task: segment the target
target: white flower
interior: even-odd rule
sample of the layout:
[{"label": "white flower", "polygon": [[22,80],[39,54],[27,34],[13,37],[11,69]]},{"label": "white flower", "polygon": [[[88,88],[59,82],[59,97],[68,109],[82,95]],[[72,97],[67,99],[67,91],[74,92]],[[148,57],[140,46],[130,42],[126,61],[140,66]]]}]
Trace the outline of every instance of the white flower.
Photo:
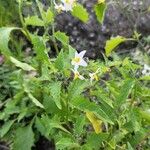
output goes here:
[{"label": "white flower", "polygon": [[71,64],[75,66],[75,70],[77,70],[79,66],[83,66],[86,67],[87,65],[87,64],[84,60],[83,58],[86,52],[85,50],[81,52],[80,53],[76,52],[75,51],[75,56],[72,60]]},{"label": "white flower", "polygon": [[58,4],[60,5],[55,4],[55,9],[59,12],[63,11],[64,10],[65,10],[64,6],[62,4]]},{"label": "white flower", "polygon": [[77,79],[79,79],[84,80],[85,78],[81,75],[80,74],[77,70],[73,70],[72,68],[72,70],[74,74],[74,80]]},{"label": "white flower", "polygon": [[59,12],[64,11],[68,12],[66,11],[72,11],[73,8],[76,4],[76,0],[61,0],[62,4],[57,5],[54,1],[55,7],[55,9]]},{"label": "white flower", "polygon": [[72,11],[72,10],[76,3],[76,0],[61,0],[63,4],[64,7],[64,11],[68,12],[66,11]]},{"label": "white flower", "polygon": [[150,67],[146,64],[144,64],[144,69],[143,67],[142,74],[144,75],[148,75],[149,77],[150,73]]},{"label": "white flower", "polygon": [[66,11],[72,11],[73,7],[72,4],[68,3],[64,3],[63,7],[64,5],[64,11],[68,12]]},{"label": "white flower", "polygon": [[94,80],[98,81],[98,77],[97,74],[99,70],[98,68],[97,71],[93,73],[89,73],[90,79],[91,84],[93,80]]},{"label": "white flower", "polygon": [[62,0],[60,1],[64,4],[69,4],[73,6],[76,2],[76,0]]}]

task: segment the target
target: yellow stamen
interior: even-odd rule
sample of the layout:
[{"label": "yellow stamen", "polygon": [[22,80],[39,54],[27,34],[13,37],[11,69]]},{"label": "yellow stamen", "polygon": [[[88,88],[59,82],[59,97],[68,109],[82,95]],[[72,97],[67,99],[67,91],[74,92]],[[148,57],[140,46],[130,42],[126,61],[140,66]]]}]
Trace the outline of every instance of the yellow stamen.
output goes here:
[{"label": "yellow stamen", "polygon": [[82,60],[80,59],[82,58],[77,57],[73,58],[73,61],[77,63],[78,63]]}]

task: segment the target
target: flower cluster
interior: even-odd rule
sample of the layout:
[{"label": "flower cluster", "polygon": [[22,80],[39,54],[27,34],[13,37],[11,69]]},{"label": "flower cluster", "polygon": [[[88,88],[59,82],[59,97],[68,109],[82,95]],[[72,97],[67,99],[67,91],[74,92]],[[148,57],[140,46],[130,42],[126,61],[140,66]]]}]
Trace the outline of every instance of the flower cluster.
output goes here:
[{"label": "flower cluster", "polygon": [[68,12],[66,11],[72,11],[74,6],[76,5],[76,0],[61,0],[61,4],[58,4],[54,3],[55,5],[55,9],[59,12],[64,11]]},{"label": "flower cluster", "polygon": [[[81,75],[80,74],[78,70],[79,67],[81,66],[86,67],[87,66],[87,62],[83,59],[85,58],[83,58],[86,52],[85,50],[79,53],[77,52],[75,52],[75,56],[72,60],[71,63],[74,67],[74,69],[72,69],[72,70],[74,74],[74,79],[79,79],[84,80],[85,78]],[[97,69],[97,71],[93,73],[89,73],[91,84],[93,80],[99,81],[98,80],[98,76],[97,75],[99,71],[99,69]]]}]

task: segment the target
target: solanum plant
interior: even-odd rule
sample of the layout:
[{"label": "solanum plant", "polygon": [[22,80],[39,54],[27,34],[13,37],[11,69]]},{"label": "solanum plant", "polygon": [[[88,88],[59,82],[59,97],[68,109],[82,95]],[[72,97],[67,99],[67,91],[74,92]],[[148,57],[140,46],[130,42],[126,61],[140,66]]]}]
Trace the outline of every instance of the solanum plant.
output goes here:
[{"label": "solanum plant", "polygon": [[[43,136],[50,141],[54,141],[55,148],[59,150],[82,149],[80,150],[118,149],[131,150],[140,147],[148,150],[150,141],[149,135],[150,133],[149,127],[150,121],[150,94],[148,82],[150,78],[147,76],[141,77],[138,73],[142,66],[133,63],[131,59],[127,57],[123,59],[118,57],[113,51],[120,43],[137,39],[129,39],[119,36],[112,38],[106,42],[104,60],[89,60],[85,59],[86,51],[77,52],[69,43],[69,37],[64,33],[59,31],[55,31],[55,19],[60,12],[70,13],[82,21],[87,22],[89,18],[87,10],[75,0],[65,0],[57,1],[51,0],[50,6],[46,10],[40,1],[36,0],[39,13],[23,17],[22,12],[22,6],[26,6],[26,1],[18,0],[19,13],[22,27],[4,27],[0,28],[0,52],[5,58],[5,63],[1,65],[0,72],[1,77],[0,80],[1,85],[0,88],[0,118],[1,122],[0,135],[1,139],[9,143],[10,148],[14,150],[30,150],[34,147],[40,136]],[[28,55],[23,50],[21,56],[16,53],[12,43],[9,43],[12,30],[14,34],[21,31],[26,39],[32,46],[32,50]],[[107,4],[104,0],[99,0],[93,8],[97,16],[99,23],[103,22]],[[44,32],[41,37],[36,33],[31,32],[28,27],[29,25],[44,28]],[[52,42],[57,57],[49,56],[49,51],[51,51],[51,47],[47,47],[47,42]],[[58,48],[58,42],[61,42],[61,49]],[[112,60],[107,59],[111,54]]]}]

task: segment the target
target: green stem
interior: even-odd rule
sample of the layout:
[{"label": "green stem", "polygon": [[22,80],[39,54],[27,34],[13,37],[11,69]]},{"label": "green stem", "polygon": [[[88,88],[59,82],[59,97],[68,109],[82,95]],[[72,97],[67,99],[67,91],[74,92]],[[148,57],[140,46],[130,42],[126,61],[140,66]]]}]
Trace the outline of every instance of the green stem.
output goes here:
[{"label": "green stem", "polygon": [[68,123],[69,113],[69,102],[67,97],[66,103],[67,107],[66,106],[67,109],[66,120]]},{"label": "green stem", "polygon": [[[52,23],[52,38],[55,50],[56,50],[57,56],[59,53],[59,51],[56,40],[54,35],[55,31],[55,25],[56,24]],[[51,9],[54,13],[54,17],[55,15],[54,4],[53,0],[51,0]]]},{"label": "green stem", "polygon": [[58,56],[59,52],[59,50],[57,46],[56,40],[54,36],[55,31],[55,27],[53,23],[52,26],[52,35],[54,47]]},{"label": "green stem", "polygon": [[19,15],[20,19],[23,29],[24,30],[27,37],[30,42],[31,40],[30,35],[28,31],[24,22],[24,20],[22,14],[22,0],[20,0],[19,3]]}]

